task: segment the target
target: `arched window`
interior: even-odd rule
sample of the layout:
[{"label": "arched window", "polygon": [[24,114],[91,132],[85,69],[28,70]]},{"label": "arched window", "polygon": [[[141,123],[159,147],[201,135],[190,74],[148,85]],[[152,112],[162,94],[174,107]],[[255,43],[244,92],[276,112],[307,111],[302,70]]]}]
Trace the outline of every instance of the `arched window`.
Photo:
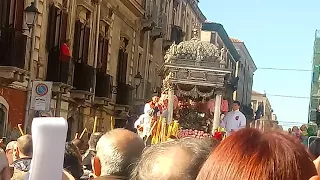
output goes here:
[{"label": "arched window", "polygon": [[1,96],[0,97],[0,136],[6,136],[7,134],[8,115],[9,109],[9,105],[5,99]]}]

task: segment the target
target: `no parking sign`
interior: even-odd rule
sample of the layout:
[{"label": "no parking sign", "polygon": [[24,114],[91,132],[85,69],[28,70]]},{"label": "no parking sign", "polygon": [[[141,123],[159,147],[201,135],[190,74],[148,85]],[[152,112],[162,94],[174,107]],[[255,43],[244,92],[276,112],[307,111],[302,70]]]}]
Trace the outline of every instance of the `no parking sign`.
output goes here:
[{"label": "no parking sign", "polygon": [[50,106],[52,91],[52,82],[42,81],[34,81],[33,84],[32,90],[31,105],[31,109],[38,111],[48,111],[50,110]]}]

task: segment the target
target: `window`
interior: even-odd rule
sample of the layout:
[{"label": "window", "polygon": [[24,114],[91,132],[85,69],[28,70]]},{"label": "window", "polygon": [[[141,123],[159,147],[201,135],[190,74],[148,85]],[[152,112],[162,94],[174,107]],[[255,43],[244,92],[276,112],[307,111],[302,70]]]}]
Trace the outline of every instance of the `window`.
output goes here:
[{"label": "window", "polygon": [[89,41],[90,39],[90,28],[86,26],[79,20],[75,23],[74,39],[73,52],[73,57],[75,61],[79,63],[83,63],[87,64],[88,60]]},{"label": "window", "polygon": [[50,5],[48,21],[47,34],[47,40],[46,42],[47,48],[50,52],[52,49],[52,48],[59,47],[66,39],[66,33],[67,27],[68,15],[65,11],[61,10],[53,4]]},{"label": "window", "polygon": [[140,64],[142,60],[142,55],[140,52],[139,55],[137,65],[137,72],[140,72]]},{"label": "window", "polygon": [[7,121],[8,121],[7,117],[8,109],[2,104],[0,104],[0,135],[5,136],[6,136]]},{"label": "window", "polygon": [[149,81],[151,77],[149,76],[152,76],[152,61],[153,60],[149,59],[148,70],[148,77],[147,75],[148,79],[147,77],[148,81]]},{"label": "window", "polygon": [[143,48],[144,46],[144,39],[145,35],[143,31],[141,31],[140,34],[140,39],[139,46]]},{"label": "window", "polygon": [[108,57],[109,43],[108,34],[109,26],[104,26],[104,33],[102,33],[99,35],[98,56],[98,71],[106,73],[107,67]]},{"label": "window", "polygon": [[129,40],[124,37],[121,38],[122,44],[119,50],[118,59],[118,63],[117,78],[118,84],[126,84],[127,69],[128,61],[128,52],[127,54],[126,50]]},{"label": "window", "polygon": [[0,0],[0,27],[9,27],[13,28],[18,31],[22,31],[23,29],[23,19],[24,15],[23,10],[24,12],[24,1],[22,0]]},{"label": "window", "polygon": [[154,52],[154,42],[155,41],[151,40],[150,40],[149,44],[150,42],[149,47],[149,52],[152,56]]},{"label": "window", "polygon": [[146,9],[147,0],[142,0],[142,2],[141,6],[145,9]]}]

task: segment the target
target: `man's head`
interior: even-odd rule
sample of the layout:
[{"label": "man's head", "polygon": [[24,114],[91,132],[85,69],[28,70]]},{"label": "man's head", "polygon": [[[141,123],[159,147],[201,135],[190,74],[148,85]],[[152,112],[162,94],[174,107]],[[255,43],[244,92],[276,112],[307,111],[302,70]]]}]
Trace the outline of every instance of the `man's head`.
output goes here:
[{"label": "man's head", "polygon": [[9,164],[10,164],[18,158],[15,157],[16,151],[16,145],[17,141],[12,141],[8,143],[6,147],[6,152],[5,150],[7,158],[9,162]]},{"label": "man's head", "polygon": [[206,140],[191,138],[186,138],[175,141],[169,141],[164,143],[160,143],[152,146],[145,150],[142,156],[140,161],[135,168],[135,170],[133,171],[131,179],[136,180],[147,180],[151,179],[164,180],[191,180],[196,179],[198,173],[202,165],[210,154],[213,148],[210,143]]},{"label": "man's head", "polygon": [[159,97],[158,96],[154,96],[153,98],[152,96],[152,101],[155,103],[159,102]]},{"label": "man's head", "polygon": [[98,142],[96,148],[96,152],[97,150],[96,156],[93,161],[93,168],[96,175],[101,176],[105,176],[109,175],[120,176],[128,177],[133,169],[132,165],[140,158],[143,150],[145,146],[143,140],[136,134],[130,131],[123,129],[116,129],[109,132],[102,136]]},{"label": "man's head", "polygon": [[84,143],[81,139],[75,139],[71,141],[73,142],[72,143],[81,151],[83,149]]},{"label": "man's head", "polygon": [[21,158],[28,157],[32,157],[33,150],[32,137],[31,135],[24,135],[20,137],[17,139],[16,148],[17,151],[15,152],[18,153],[18,157]]},{"label": "man's head", "polygon": [[234,101],[232,107],[234,111],[236,111],[240,109],[240,105],[241,105],[239,101]]},{"label": "man's head", "polygon": [[68,46],[72,45],[71,44],[71,43],[70,39],[66,39],[64,43]]},{"label": "man's head", "polygon": [[13,151],[17,142],[18,141],[12,141],[8,143],[6,147],[6,153],[8,154],[9,153],[13,153]]},{"label": "man's head", "polygon": [[91,134],[90,138],[88,142],[89,146],[89,149],[94,150],[96,150],[97,143],[99,140],[103,135],[103,133],[101,132],[96,132],[92,134]]}]

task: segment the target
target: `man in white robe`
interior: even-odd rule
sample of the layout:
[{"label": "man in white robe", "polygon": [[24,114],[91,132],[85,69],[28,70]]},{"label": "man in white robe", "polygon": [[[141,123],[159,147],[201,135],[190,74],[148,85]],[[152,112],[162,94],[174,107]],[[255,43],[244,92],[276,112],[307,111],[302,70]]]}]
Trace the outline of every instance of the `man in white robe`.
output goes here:
[{"label": "man in white robe", "polygon": [[[151,132],[152,120],[154,111],[155,110],[151,109],[144,114],[142,114],[134,124],[134,126],[137,130],[139,135],[141,138],[145,138],[149,136],[150,136]],[[141,130],[142,128],[142,132]]]},{"label": "man in white robe", "polygon": [[223,120],[221,122],[220,126],[225,128],[226,130],[226,135],[228,136],[232,134],[232,132],[234,132],[246,127],[246,118],[244,114],[239,110],[240,108],[240,102],[236,101],[234,101],[233,106],[233,111],[227,113]]}]

